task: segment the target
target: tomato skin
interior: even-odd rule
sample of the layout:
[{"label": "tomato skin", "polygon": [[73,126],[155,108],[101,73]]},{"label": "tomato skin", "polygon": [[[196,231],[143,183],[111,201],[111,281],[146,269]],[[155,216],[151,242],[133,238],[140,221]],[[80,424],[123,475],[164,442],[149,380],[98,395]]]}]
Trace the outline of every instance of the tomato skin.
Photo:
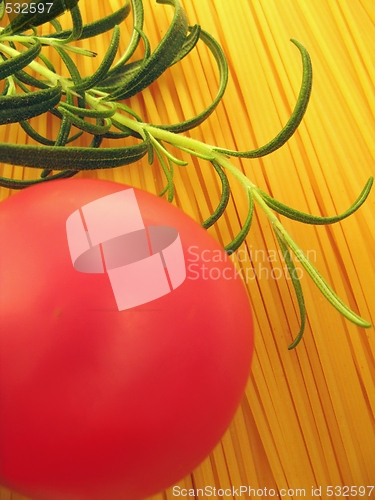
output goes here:
[{"label": "tomato skin", "polygon": [[[67,244],[66,220],[73,212],[90,202],[128,187],[123,185],[90,179],[71,179],[50,182],[25,189],[0,204],[0,483],[38,500],[139,500],[164,489],[184,477],[210,453],[229,425],[240,402],[249,373],[253,346],[253,326],[248,298],[242,282],[216,241],[194,221],[178,209],[151,194],[134,189],[145,225],[166,225],[178,229],[184,250],[187,274],[184,283],[170,293],[151,302],[123,311],[118,311],[107,274],[80,273],[74,269]],[[201,272],[206,268],[206,280]]]}]

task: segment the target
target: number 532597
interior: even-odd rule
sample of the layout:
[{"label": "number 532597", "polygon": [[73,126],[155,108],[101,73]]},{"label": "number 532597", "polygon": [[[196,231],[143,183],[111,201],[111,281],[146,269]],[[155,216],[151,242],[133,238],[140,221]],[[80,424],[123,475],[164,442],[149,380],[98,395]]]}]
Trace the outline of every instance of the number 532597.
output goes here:
[{"label": "number 532597", "polygon": [[9,14],[20,14],[18,13],[26,14],[45,13],[49,13],[52,7],[53,3],[36,3],[30,2],[32,3],[5,3],[5,12]]}]

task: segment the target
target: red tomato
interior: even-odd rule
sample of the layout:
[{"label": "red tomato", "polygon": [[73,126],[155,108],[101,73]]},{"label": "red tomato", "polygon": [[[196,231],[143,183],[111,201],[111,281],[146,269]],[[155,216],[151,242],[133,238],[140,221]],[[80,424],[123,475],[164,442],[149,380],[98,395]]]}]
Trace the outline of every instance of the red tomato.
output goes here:
[{"label": "red tomato", "polygon": [[184,477],[206,457],[223,436],[241,400],[249,372],[253,345],[252,319],[246,291],[230,260],[211,236],[194,221],[177,208],[151,194],[134,189],[145,225],[165,225],[177,229],[181,238],[187,272],[185,281],[170,293],[144,304],[119,312],[107,273],[98,274],[78,272],[73,266],[67,242],[66,221],[73,212],[88,203],[127,188],[121,184],[87,179],[72,179],[48,182],[28,188],[0,203],[0,483],[38,500],[139,500],[164,489]]}]

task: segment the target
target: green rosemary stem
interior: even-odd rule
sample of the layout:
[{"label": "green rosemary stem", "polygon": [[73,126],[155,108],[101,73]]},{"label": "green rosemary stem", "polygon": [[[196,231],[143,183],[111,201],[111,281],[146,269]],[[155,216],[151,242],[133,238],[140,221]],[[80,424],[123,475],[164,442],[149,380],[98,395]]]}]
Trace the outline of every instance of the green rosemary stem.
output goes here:
[{"label": "green rosemary stem", "polygon": [[[28,67],[35,71],[45,78],[50,82],[51,82],[52,86],[56,86],[60,81],[60,83],[65,92],[72,86],[72,83],[67,79],[55,73],[46,67],[35,61],[33,61],[28,64]],[[0,43],[0,51],[12,57],[20,56],[21,52],[5,44]]]},{"label": "green rosemary stem", "polygon": [[22,35],[14,35],[2,36],[0,35],[1,42],[9,41],[14,42],[28,43],[32,43],[35,42],[35,38],[33,37]]},{"label": "green rosemary stem", "polygon": [[[152,125],[134,120],[116,112],[111,118],[113,122],[117,122],[140,134],[146,140],[147,132],[154,138],[172,145],[178,148],[184,148],[192,150],[200,155],[210,157],[233,175],[244,187],[251,189],[256,187],[248,178],[229,161],[225,157],[224,155],[215,151],[216,147],[184,135],[180,135]],[[86,102],[93,108],[99,111],[108,109],[101,103],[101,99],[96,98],[88,93],[86,96]]]},{"label": "green rosemary stem", "polygon": [[[39,73],[40,75],[45,77],[48,80],[54,85],[58,85],[57,84],[59,80],[63,79],[63,77],[53,72],[46,67],[35,61],[32,61],[27,65],[32,69]],[[21,52],[7,45],[0,43],[0,52],[3,52],[13,57],[20,56]],[[71,85],[70,81],[68,85]]]}]

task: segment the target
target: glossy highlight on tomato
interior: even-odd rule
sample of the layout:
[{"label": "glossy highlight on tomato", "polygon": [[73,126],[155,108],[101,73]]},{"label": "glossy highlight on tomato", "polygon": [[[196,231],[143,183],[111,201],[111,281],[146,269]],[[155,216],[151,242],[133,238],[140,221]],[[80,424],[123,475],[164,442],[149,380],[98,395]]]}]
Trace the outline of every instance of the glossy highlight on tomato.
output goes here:
[{"label": "glossy highlight on tomato", "polygon": [[213,237],[179,209],[151,194],[134,189],[145,226],[165,225],[178,229],[185,257],[186,279],[177,289],[155,300],[123,311],[118,311],[107,274],[81,273],[74,269],[67,244],[66,221],[73,212],[90,202],[125,189],[125,185],[91,179],[69,179],[49,182],[29,187],[0,203],[0,484],[38,500],[139,500],[173,485],[194,469],[210,453],[226,431],[241,400],[249,373],[253,346],[253,327],[249,302],[245,288],[232,264]]}]

